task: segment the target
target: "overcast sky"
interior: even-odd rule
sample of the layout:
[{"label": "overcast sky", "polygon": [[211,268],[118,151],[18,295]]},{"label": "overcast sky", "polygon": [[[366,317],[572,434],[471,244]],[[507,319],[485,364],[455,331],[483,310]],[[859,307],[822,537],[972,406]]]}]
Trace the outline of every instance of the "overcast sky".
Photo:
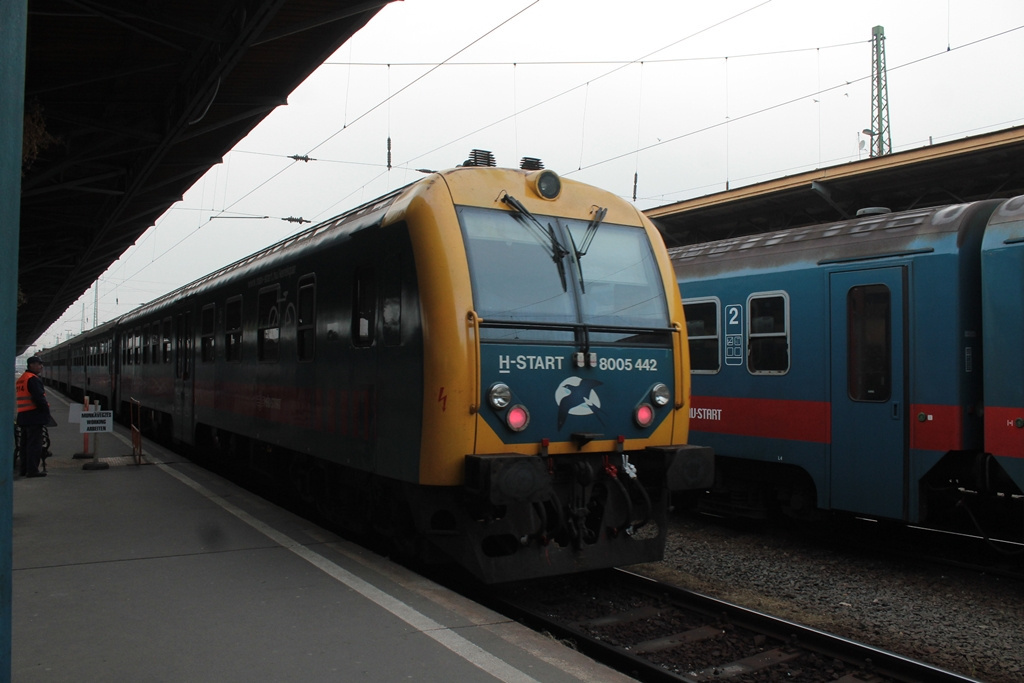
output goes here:
[{"label": "overcast sky", "polygon": [[[872,27],[884,26],[892,148],[900,151],[1024,124],[1024,3],[1019,0],[643,0],[503,0],[406,0],[388,5],[290,96],[288,105],[275,111],[170,209],[98,281],[98,322],[103,322],[309,226],[281,220],[291,216],[319,222],[421,177],[420,169],[445,169],[461,163],[473,147],[493,151],[499,165],[516,166],[523,155],[537,157],[557,173],[602,187],[632,201],[642,209],[866,157],[871,116]],[[46,346],[94,324],[94,290],[89,290],[37,343]],[[294,161],[290,155],[307,155],[315,161]]]}]

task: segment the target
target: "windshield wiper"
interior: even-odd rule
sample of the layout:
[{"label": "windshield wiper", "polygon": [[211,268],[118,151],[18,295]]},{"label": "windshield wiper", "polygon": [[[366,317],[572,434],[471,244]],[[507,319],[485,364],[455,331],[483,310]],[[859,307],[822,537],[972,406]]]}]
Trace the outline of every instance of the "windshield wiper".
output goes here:
[{"label": "windshield wiper", "polygon": [[555,263],[558,269],[563,291],[567,291],[567,284],[564,263],[564,257],[569,253],[558,241],[550,224],[545,228],[537,218],[518,200],[506,192],[501,198],[504,203],[508,205],[516,212],[514,216],[519,220],[542,246]]},{"label": "windshield wiper", "polygon": [[577,246],[570,230],[569,235],[574,250],[581,292],[585,293],[585,285],[582,270],[582,257],[586,255],[599,227],[603,221],[607,213],[607,208],[596,206],[594,216],[589,223],[582,240],[582,246]]}]

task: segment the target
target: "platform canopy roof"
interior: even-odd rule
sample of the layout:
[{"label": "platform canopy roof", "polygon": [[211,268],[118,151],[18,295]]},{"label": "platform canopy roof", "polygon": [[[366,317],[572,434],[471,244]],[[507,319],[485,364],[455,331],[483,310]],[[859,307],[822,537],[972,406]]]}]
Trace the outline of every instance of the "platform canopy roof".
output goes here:
[{"label": "platform canopy roof", "polygon": [[843,220],[855,216],[858,210],[881,207],[896,211],[966,202],[997,197],[1014,197],[1024,193],[1024,126],[994,132],[819,169],[725,191],[651,209],[644,212],[659,226],[669,247]]},{"label": "platform canopy roof", "polygon": [[317,67],[387,4],[387,0],[177,0],[168,3],[131,0],[29,0],[25,90],[27,155],[22,178],[19,283],[23,299],[18,308],[16,346],[20,354],[65,312],[118,257],[201,177],[287,97]]}]

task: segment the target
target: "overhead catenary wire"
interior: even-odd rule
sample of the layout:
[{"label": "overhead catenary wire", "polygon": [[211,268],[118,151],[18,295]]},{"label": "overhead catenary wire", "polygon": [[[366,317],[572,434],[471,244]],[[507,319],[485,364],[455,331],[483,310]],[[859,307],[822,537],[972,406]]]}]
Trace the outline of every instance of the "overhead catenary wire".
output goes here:
[{"label": "overhead catenary wire", "polygon": [[[581,171],[600,166],[620,159],[629,156],[712,130],[726,124],[730,121],[736,121],[750,118],[791,104],[811,97],[829,92],[869,79],[870,75],[841,83],[803,95],[785,100],[742,115],[729,118],[722,122],[713,124],[672,137],[660,140],[654,143],[585,165],[581,163],[577,171]],[[581,87],[588,87],[592,79],[581,84],[529,106],[519,111],[472,131],[409,160],[400,166],[411,169],[410,163],[421,158],[509,119],[514,116],[539,107]],[[1024,26],[1019,26],[989,36],[978,39],[952,49],[924,56],[894,67],[890,67],[889,71],[895,71],[954,51],[963,49],[1013,32],[1024,28]],[[672,46],[749,12],[771,1],[767,1],[693,33],[664,47],[648,53],[652,55]],[[352,124],[361,119],[433,71],[433,69],[414,81],[408,84],[385,100],[375,105],[355,119]],[[233,202],[228,208],[237,204],[263,187],[288,169],[285,167]],[[527,7],[500,24],[455,53],[453,56],[465,51],[470,46],[476,43],[513,18],[530,7]],[[632,64],[636,64],[642,60],[647,60],[646,56],[642,58],[625,62],[615,62],[621,66],[596,78],[601,78]],[[197,232],[203,225],[197,228],[170,247],[167,251],[170,251]],[[339,130],[307,152],[307,155],[324,144],[342,131]],[[859,41],[855,43],[845,43],[840,46],[854,45],[869,41]],[[379,179],[379,175],[373,178],[370,182]],[[376,164],[364,164],[372,166],[380,166]],[[438,67],[447,63],[442,61]],[[348,195],[355,194],[356,190]],[[358,163],[356,162],[342,162],[346,163]]]},{"label": "overhead catenary wire", "polygon": [[[288,155],[292,163],[279,170],[224,208],[222,213],[227,211],[270,183],[300,160],[305,161],[310,155],[335,137],[385,104],[453,59],[536,5],[540,0],[535,1],[519,10],[454,53],[447,59],[432,68],[395,92],[390,94],[382,101],[369,108],[350,122],[345,122],[341,128],[301,155]],[[704,28],[649,53],[643,57],[623,63],[600,77],[609,75],[671,47],[733,20],[763,6],[770,4],[773,0],[765,0],[760,3]],[[173,251],[211,222],[214,217],[202,223],[152,259],[128,277],[132,277]],[[411,159],[401,166],[408,168],[412,161],[426,156],[429,152]],[[538,103],[523,110],[528,111],[544,103]],[[345,199],[361,190],[357,189],[347,195]],[[385,173],[391,169],[390,159]],[[517,116],[518,112],[513,112],[512,117]],[[382,173],[369,182],[378,179]],[[508,120],[505,116],[501,121]]]},{"label": "overhead catenary wire", "polygon": [[511,115],[502,118],[456,139],[409,160],[410,163],[425,156],[429,155],[452,144],[493,126],[506,121],[513,116],[529,111],[555,100],[588,84],[592,81],[607,77],[629,66],[648,59],[653,55],[735,20],[766,5],[770,4],[773,0],[765,0],[760,3],[736,13],[719,21],[704,27],[666,45],[635,59],[623,62],[618,62],[616,67],[594,78],[589,79],[584,83],[578,84],[556,95],[547,98]]},{"label": "overhead catenary wire", "polygon": [[338,130],[309,150],[307,154],[312,152],[321,147],[339,134],[348,127],[361,120],[380,107],[389,102],[395,97],[431,74],[436,70],[473,46],[539,3],[539,0],[533,2],[513,14],[480,36],[458,50],[445,60],[430,69],[392,94],[388,94],[387,98],[365,111],[344,127]]},{"label": "overhead catenary wire", "polygon": [[[613,65],[627,66],[642,61],[649,64],[664,64],[721,60],[725,58],[738,59],[785,55],[855,46],[870,43],[870,39],[820,46],[737,54],[654,59],[647,57],[624,60],[517,60],[513,61],[433,62],[324,62],[324,66],[373,67],[452,67],[507,66],[511,65],[526,66],[590,66]],[[678,41],[657,50],[654,54],[675,45]]]},{"label": "overhead catenary wire", "polygon": [[[815,96],[847,87],[854,84],[869,80],[872,76],[868,75],[863,77],[841,83],[810,93],[788,99],[762,108],[731,119],[733,121],[748,119]],[[889,72],[900,70],[923,62],[932,59],[945,56],[950,53],[980,44],[993,39],[1024,29],[1024,24],[1004,31],[969,42],[959,46],[917,58],[896,66],[887,68]],[[729,120],[713,124],[672,137],[647,146],[637,151],[644,151],[709,131],[727,124]],[[627,157],[638,150],[631,151],[614,156],[580,169],[584,170]]]},{"label": "overhead catenary wire", "polygon": [[[287,166],[278,170],[224,208],[222,212],[230,212],[230,209],[254,194],[281,175],[298,161],[314,160],[309,154],[319,148],[343,130],[372,113],[376,109],[380,107],[384,102],[380,102],[360,114],[351,122],[346,121],[343,127],[324,140],[319,143],[304,154],[284,155],[243,150],[233,150],[231,154],[258,154],[266,156],[288,158],[290,162]],[[660,140],[656,143],[644,146],[640,145],[639,135],[634,149],[627,152],[584,164],[581,137],[581,151],[579,167],[576,171],[582,171],[615,161],[632,153],[637,160],[640,153],[662,145],[666,145],[684,138],[702,133],[717,126],[707,126],[699,129],[690,131],[677,136]],[[536,3],[531,3],[508,19],[454,53],[449,59],[436,65],[431,65],[431,69],[396,92],[389,94],[386,101],[390,102],[414,84],[424,79],[438,68],[480,65],[491,65],[487,62],[456,62],[452,58],[461,53],[523,12],[533,7]],[[890,72],[907,67],[938,56],[959,50],[1014,32],[1024,27],[1019,26],[954,47],[947,45],[945,50],[934,54],[930,54],[894,67],[890,65]],[[759,115],[801,100],[807,97],[831,91],[865,79],[857,79],[848,83],[844,83],[823,89],[818,87],[815,93],[789,99],[731,118],[734,121]],[[621,69],[633,64],[644,61],[652,63],[721,59],[721,57],[699,57],[680,59],[653,59],[649,55],[635,60],[610,62],[602,62],[588,61],[582,63],[591,64],[612,64]],[[177,241],[170,247],[165,249],[148,263],[127,277],[132,279],[145,268],[159,260],[175,249],[198,232],[210,222],[206,222],[198,226],[192,231]],[[765,52],[730,56],[735,59],[804,51],[826,49],[834,47],[838,48],[860,44],[867,41],[856,41],[851,43],[844,43],[816,48],[802,48],[798,50],[789,50]],[[317,158],[320,163],[349,164],[381,168],[380,164],[339,159]],[[427,153],[436,151],[498,123],[494,122],[469,134],[463,135]],[[558,98],[555,96],[525,108],[521,111],[514,111],[512,115],[516,116]],[[533,62],[519,60],[505,64],[522,65],[564,63],[576,63],[574,62]],[[413,162],[426,154],[412,158],[403,164],[394,164],[395,168],[413,169]],[[590,78],[582,85],[566,90],[564,94],[582,87],[588,87],[594,78]],[[356,188],[343,199],[336,202],[335,206],[354,194],[358,193],[360,189]],[[378,179],[384,174],[378,174],[361,187],[365,187]],[[345,64],[350,68],[361,64],[350,60]],[[748,12],[769,3],[765,2],[747,10]],[[649,54],[655,54],[665,48],[661,48]],[[584,109],[584,124],[586,120],[586,113]],[[708,27],[700,32],[708,30],[713,27]],[[346,111],[348,104],[348,100],[346,96]],[[635,168],[634,181],[637,173]],[[683,39],[672,44],[678,44]],[[581,130],[581,136],[586,134]],[[518,110],[517,105],[512,108]],[[200,209],[205,212],[209,209]],[[398,66],[403,64],[393,63]]]},{"label": "overhead catenary wire", "polygon": [[[296,163],[294,156],[307,157],[342,132],[392,100],[396,96],[432,73],[438,68],[487,37],[537,4],[540,0],[535,1],[519,10],[461,48],[453,53],[450,57],[393,93],[389,93],[385,99],[366,110],[351,121],[346,120],[342,127],[301,155],[288,156]],[[207,221],[198,226],[134,273],[136,274],[171,252],[182,243],[197,233],[211,221]],[[288,170],[290,165],[282,168],[226,207],[225,211],[241,202]]]}]

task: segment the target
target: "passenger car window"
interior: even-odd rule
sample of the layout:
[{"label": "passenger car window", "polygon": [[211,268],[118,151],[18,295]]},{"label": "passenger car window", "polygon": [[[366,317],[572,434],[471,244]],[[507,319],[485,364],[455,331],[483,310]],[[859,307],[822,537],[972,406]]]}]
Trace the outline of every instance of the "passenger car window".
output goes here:
[{"label": "passenger car window", "polygon": [[699,300],[685,301],[684,306],[689,344],[691,372],[701,374],[709,374],[719,372],[721,365],[720,358],[719,301],[715,300]]},{"label": "passenger car window", "polygon": [[315,312],[316,281],[314,275],[308,275],[300,279],[298,289],[297,305],[298,317],[296,322],[297,330],[297,356],[299,361],[309,361],[314,359],[315,349],[315,329],[316,325]]},{"label": "passenger car window", "polygon": [[747,361],[748,371],[757,374],[782,374],[788,372],[790,359],[788,297],[783,293],[752,295],[748,300],[748,326],[749,334]]},{"label": "passenger car window", "polygon": [[225,360],[236,362],[241,360],[242,314],[242,297],[236,297],[226,301],[225,312]]},{"label": "passenger car window", "polygon": [[357,346],[369,346],[373,345],[376,326],[377,306],[375,273],[371,267],[365,266],[358,269],[353,285],[353,315],[351,332],[353,344]]},{"label": "passenger car window", "polygon": [[280,313],[278,305],[280,286],[274,286],[258,292],[258,319],[257,356],[260,361],[273,362],[278,361],[280,330]]},{"label": "passenger car window", "polygon": [[892,383],[891,376],[892,363],[891,350],[891,294],[889,288],[881,284],[852,287],[847,294],[847,364],[849,397],[854,401],[883,402],[890,400]]},{"label": "passenger car window", "polygon": [[212,362],[215,358],[215,336],[214,332],[215,316],[215,305],[211,304],[203,307],[201,313],[201,358],[202,362]]}]

